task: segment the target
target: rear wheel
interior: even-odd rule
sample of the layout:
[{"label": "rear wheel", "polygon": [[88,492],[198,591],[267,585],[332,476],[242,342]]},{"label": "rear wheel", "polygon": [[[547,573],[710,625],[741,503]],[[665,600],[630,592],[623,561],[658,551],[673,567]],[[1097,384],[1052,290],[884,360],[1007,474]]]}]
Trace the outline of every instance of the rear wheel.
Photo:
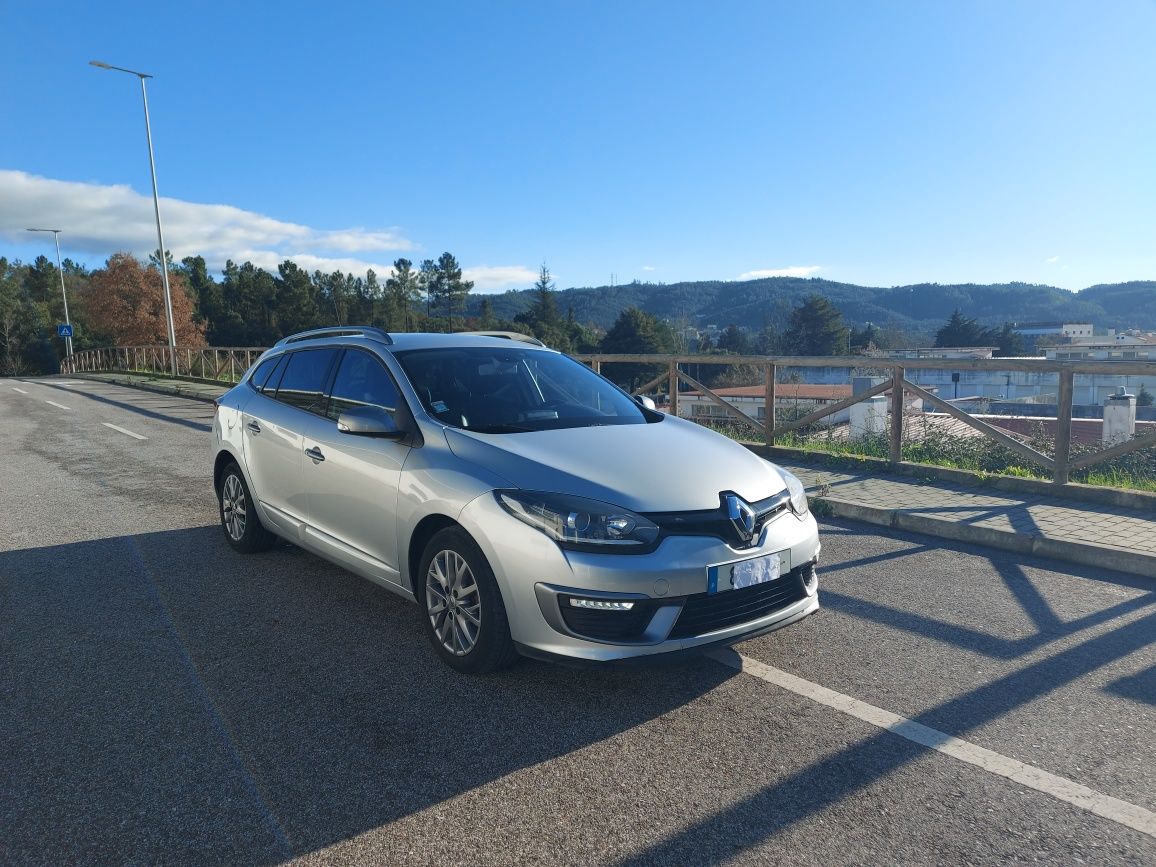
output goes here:
[{"label": "rear wheel", "polygon": [[440,658],[458,671],[475,674],[499,670],[512,664],[517,658],[502,597],[491,567],[480,549],[470,535],[459,527],[441,529],[428,543],[421,559],[421,597],[425,610],[425,625],[427,634]]},{"label": "rear wheel", "polygon": [[270,549],[277,538],[262,525],[254,507],[252,497],[239,467],[234,463],[230,463],[221,475],[217,491],[221,523],[228,541],[233,548],[243,553],[257,553]]}]

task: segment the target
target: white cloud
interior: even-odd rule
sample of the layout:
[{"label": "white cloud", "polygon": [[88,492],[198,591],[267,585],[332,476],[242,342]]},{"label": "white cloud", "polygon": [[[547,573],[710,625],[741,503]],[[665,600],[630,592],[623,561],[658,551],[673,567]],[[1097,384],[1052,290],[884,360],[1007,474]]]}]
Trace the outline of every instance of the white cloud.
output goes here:
[{"label": "white cloud", "polygon": [[1060,257],[1058,256],[1047,257],[1046,262],[1050,264],[1054,264],[1059,261]]},{"label": "white cloud", "polygon": [[641,268],[645,272],[653,272],[658,269],[654,266],[646,265]]},{"label": "white cloud", "polygon": [[478,265],[462,269],[464,279],[473,281],[477,290],[484,291],[488,290],[493,291],[511,288],[529,288],[537,279],[539,275],[538,271],[521,265],[498,266]]},{"label": "white cloud", "polygon": [[[418,265],[417,245],[391,229],[352,228],[328,230],[279,220],[229,205],[196,203],[172,198],[160,199],[166,245],[177,261],[190,254],[203,256],[211,271],[221,270],[228,259],[240,263],[247,261],[271,271],[288,258],[308,272],[341,270],[360,276],[372,268],[383,281],[392,273],[392,260],[405,252]],[[92,254],[91,265],[98,265],[114,252],[127,251],[144,259],[157,248],[153,199],[126,186],[55,180],[12,170],[0,170],[0,240],[30,246],[30,259],[44,251],[44,237],[28,235],[26,227],[60,228],[62,247],[71,254]],[[464,268],[464,278],[474,281],[479,291],[498,291],[509,288],[528,288],[537,279],[538,271],[521,265],[495,266],[479,265]]]},{"label": "white cloud", "polygon": [[821,270],[821,266],[790,266],[785,268],[756,270],[743,273],[737,279],[741,281],[775,277],[796,277],[801,278],[808,277]]},{"label": "white cloud", "polygon": [[[239,262],[248,261],[269,269],[289,257],[306,269],[362,271],[372,267],[381,275],[390,272],[389,262],[347,255],[411,251],[416,246],[393,230],[368,230],[361,228],[326,230],[279,220],[229,205],[195,203],[162,197],[161,208],[166,245],[177,260],[190,255],[202,255],[212,269],[220,269],[229,258]],[[102,260],[114,252],[126,250],[143,258],[156,249],[156,233],[152,199],[125,186],[54,180],[12,170],[0,170],[0,235],[15,243],[29,243],[25,227],[40,226],[61,229],[62,246],[71,251],[91,253]]]}]

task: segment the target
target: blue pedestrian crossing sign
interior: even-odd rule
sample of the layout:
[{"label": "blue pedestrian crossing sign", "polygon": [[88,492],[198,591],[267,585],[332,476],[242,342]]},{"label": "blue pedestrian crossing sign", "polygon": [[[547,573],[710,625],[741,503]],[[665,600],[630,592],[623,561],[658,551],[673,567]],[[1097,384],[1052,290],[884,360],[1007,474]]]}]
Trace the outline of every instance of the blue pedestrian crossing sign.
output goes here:
[{"label": "blue pedestrian crossing sign", "polygon": [[70,324],[59,324],[57,327],[58,337],[63,338],[69,338],[73,337],[73,326]]}]

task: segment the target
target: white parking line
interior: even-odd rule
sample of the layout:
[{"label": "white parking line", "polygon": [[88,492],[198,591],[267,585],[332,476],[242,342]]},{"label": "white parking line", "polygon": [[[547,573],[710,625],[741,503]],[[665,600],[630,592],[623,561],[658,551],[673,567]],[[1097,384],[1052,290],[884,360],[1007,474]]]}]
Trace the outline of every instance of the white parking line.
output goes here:
[{"label": "white parking line", "polygon": [[17,392],[21,394],[28,394],[28,392],[27,391],[20,388],[14,387],[12,387],[12,390]]},{"label": "white parking line", "polygon": [[101,424],[116,431],[139,440],[146,440],[149,438],[129,430],[111,423],[103,422]]},{"label": "white parking line", "polygon": [[50,400],[46,400],[45,402],[58,408],[66,410],[70,410],[70,407],[61,404]]},{"label": "white parking line", "polygon": [[985,770],[1156,838],[1156,814],[1141,807],[1109,796],[1072,781],[829,689],[727,649],[708,653],[715,660],[755,677],[914,742]]}]

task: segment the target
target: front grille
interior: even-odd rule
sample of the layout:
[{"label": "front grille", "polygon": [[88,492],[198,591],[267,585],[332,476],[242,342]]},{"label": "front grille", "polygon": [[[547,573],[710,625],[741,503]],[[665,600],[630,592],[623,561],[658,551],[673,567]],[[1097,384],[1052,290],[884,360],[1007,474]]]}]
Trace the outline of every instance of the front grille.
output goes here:
[{"label": "front grille", "polygon": [[570,605],[568,596],[560,596],[558,602],[563,620],[568,628],[577,635],[596,640],[616,642],[638,641],[649,624],[657,605],[649,600],[636,600],[633,608],[628,611],[603,611],[574,607]]},{"label": "front grille", "polygon": [[[663,536],[705,536],[717,538],[735,547],[749,547],[750,541],[742,539],[722,507],[713,510],[685,512],[647,513],[646,517],[660,527]],[[751,504],[757,515],[753,535],[756,540],[764,525],[788,508],[788,494],[780,493]]]},{"label": "front grille", "polygon": [[813,564],[804,564],[774,581],[749,587],[712,594],[703,593],[689,596],[669,636],[670,639],[694,637],[759,619],[805,598],[807,594],[805,583],[813,571]]}]

